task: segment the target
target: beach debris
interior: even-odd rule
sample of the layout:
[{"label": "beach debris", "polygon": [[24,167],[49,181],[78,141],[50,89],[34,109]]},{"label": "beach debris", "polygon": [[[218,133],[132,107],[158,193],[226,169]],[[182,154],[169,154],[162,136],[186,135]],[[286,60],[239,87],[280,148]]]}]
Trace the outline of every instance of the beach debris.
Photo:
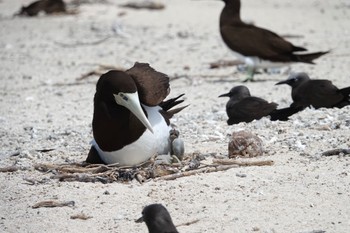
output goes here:
[{"label": "beach debris", "polygon": [[244,63],[239,60],[217,60],[219,61],[212,62],[209,64],[210,68],[211,69],[215,69],[228,67],[233,66],[243,65]]},{"label": "beach debris", "polygon": [[86,220],[92,218],[92,217],[87,215],[83,213],[78,213],[80,214],[77,214],[70,216],[70,219],[75,219]]},{"label": "beach debris", "polygon": [[140,9],[157,10],[161,10],[165,8],[165,5],[159,2],[157,2],[146,0],[148,1],[139,1],[131,2],[124,4],[118,5],[125,8]]},{"label": "beach debris", "polygon": [[88,72],[81,75],[81,76],[75,79],[79,81],[85,79],[91,76],[100,76],[105,73],[109,70],[116,70],[125,71],[126,69],[124,68],[112,65],[99,64],[98,67]]},{"label": "beach debris", "polygon": [[49,200],[45,200],[47,201],[42,201],[37,203],[32,206],[32,208],[40,208],[44,207],[48,208],[59,207],[63,207],[67,206],[71,207],[75,205],[75,202],[73,201],[61,201]]},{"label": "beach debris", "polygon": [[229,158],[244,157],[252,157],[261,156],[263,153],[263,143],[261,139],[256,135],[250,132],[241,130],[243,131],[233,132],[231,136],[228,147],[229,154]]},{"label": "beach debris", "polygon": [[261,161],[253,161],[233,159],[223,159],[213,158],[213,156],[204,156],[197,152],[189,154],[185,154],[181,163],[163,164],[156,164],[156,156],[137,166],[127,166],[119,167],[115,164],[110,165],[98,164],[77,163],[59,164],[38,164],[34,165],[34,169],[46,173],[52,173],[51,179],[57,179],[62,182],[64,181],[93,182],[110,183],[117,182],[126,183],[135,179],[137,181],[141,184],[150,180],[174,180],[178,178],[212,172],[222,171],[243,166],[270,166],[274,164],[273,160]]},{"label": "beach debris", "polygon": [[13,166],[2,167],[0,168],[0,172],[15,172],[19,170],[20,168],[18,166],[12,165]]},{"label": "beach debris", "polygon": [[334,149],[323,152],[322,152],[321,156],[327,156],[342,155],[340,154],[346,155],[350,155],[350,148],[346,149]]}]

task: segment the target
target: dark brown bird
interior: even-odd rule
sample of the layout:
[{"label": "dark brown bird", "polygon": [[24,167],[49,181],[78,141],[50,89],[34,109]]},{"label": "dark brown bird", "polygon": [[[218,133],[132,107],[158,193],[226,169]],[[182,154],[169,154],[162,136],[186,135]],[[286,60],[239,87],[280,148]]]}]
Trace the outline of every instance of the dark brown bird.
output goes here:
[{"label": "dark brown bird", "polygon": [[306,48],[295,46],[272,31],[249,24],[244,23],[241,19],[240,14],[240,10],[241,4],[240,0],[223,0],[225,4],[220,16],[220,32],[223,40],[239,59],[247,65],[248,69],[248,79],[245,81],[252,81],[254,74],[256,68],[265,68],[285,66],[292,62],[300,62],[314,64],[313,60],[329,52],[330,51],[321,52],[298,54],[294,52],[308,51]]},{"label": "dark brown bird", "polygon": [[94,109],[92,127],[94,139],[86,162],[91,163],[95,163],[116,164],[130,166],[137,165],[147,160],[157,154],[168,154],[170,150],[169,140],[170,120],[172,116],[187,106],[171,109],[184,100],[176,100],[183,95],[164,101],[169,92],[169,80],[168,76],[155,70],[146,63],[136,63],[133,67],[125,72],[121,71],[113,70],[106,73],[101,76],[96,85],[96,92],[94,98]]},{"label": "dark brown bird", "polygon": [[150,233],[178,233],[177,229],[173,223],[170,215],[166,208],[163,205],[159,204],[152,204],[145,207],[142,212],[142,217],[135,221],[138,222],[145,222],[148,228],[149,232]]},{"label": "dark brown bird", "polygon": [[341,108],[345,106],[350,105],[350,87],[339,89],[333,85],[331,81],[327,80],[314,80],[310,79],[306,73],[300,72],[302,73],[295,73],[291,74],[287,80],[281,81],[275,84],[278,85],[283,84],[287,84],[292,87],[292,91],[291,95],[293,100],[291,106],[296,107],[303,107],[303,108],[311,106],[315,108],[332,108],[334,107]]},{"label": "dark brown bird", "polygon": [[227,121],[228,125],[237,124],[241,122],[250,122],[254,120],[258,120],[266,116],[270,116],[270,120],[279,120],[284,121],[289,119],[287,118],[302,109],[292,108],[277,109],[278,104],[272,102],[270,103],[263,99],[258,97],[251,96],[249,90],[246,86],[241,85],[232,88],[228,93],[220,95],[219,97],[230,97],[230,99],[226,105],[226,113],[229,118]]},{"label": "dark brown bird", "polygon": [[35,1],[30,4],[27,6],[23,6],[18,14],[18,15],[35,16],[39,14],[40,12],[44,12],[47,14],[62,13],[66,12],[66,6],[63,0],[38,0],[40,1]]}]

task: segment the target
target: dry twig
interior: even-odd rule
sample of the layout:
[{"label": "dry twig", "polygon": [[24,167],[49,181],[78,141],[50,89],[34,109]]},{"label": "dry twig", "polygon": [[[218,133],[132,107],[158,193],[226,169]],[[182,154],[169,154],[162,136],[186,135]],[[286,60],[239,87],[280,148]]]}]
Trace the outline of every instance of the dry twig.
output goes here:
[{"label": "dry twig", "polygon": [[[63,164],[56,165],[52,164],[37,164],[34,166],[36,170],[43,172],[51,172],[55,174],[49,178],[54,179],[61,181],[97,182],[105,183],[120,182],[127,182],[135,179],[141,184],[151,179],[160,180],[173,180],[181,177],[190,176],[202,173],[206,173],[222,171],[241,166],[269,166],[273,165],[273,161],[239,161],[231,159],[216,159],[205,161],[208,162],[198,160],[198,153],[194,153],[187,156],[181,163],[166,165],[155,164],[153,159],[145,162],[136,167],[134,166],[127,166],[119,167],[115,165],[92,164],[88,165],[85,163]],[[198,161],[198,166],[191,165],[194,161]]]},{"label": "dry twig", "polygon": [[184,226],[188,226],[198,222],[201,220],[197,219],[195,220],[183,223],[176,225],[176,227]]},{"label": "dry twig", "polygon": [[343,154],[346,155],[350,154],[350,148],[348,149],[334,149],[326,151],[321,154],[323,156],[331,156]]},{"label": "dry twig", "polygon": [[125,69],[121,67],[110,65],[105,65],[101,64],[97,66],[99,67],[95,69],[86,73],[83,74],[79,77],[75,79],[79,81],[91,76],[96,75],[96,76],[100,76],[109,70],[117,70],[124,71]]},{"label": "dry twig", "polygon": [[97,45],[102,43],[112,38],[114,36],[108,36],[106,37],[95,41],[83,42],[79,41],[75,43],[69,44],[56,41],[54,41],[54,43],[62,47],[69,48],[81,46],[86,46]]},{"label": "dry twig", "polygon": [[270,166],[274,164],[274,161],[270,160],[264,161],[240,161],[229,159],[214,159],[213,162],[218,164],[227,165],[231,165],[235,164],[239,166]]},{"label": "dry twig", "polygon": [[0,168],[0,172],[15,172],[19,170],[19,168],[17,166],[13,165],[12,166],[4,167]]},{"label": "dry twig", "polygon": [[37,203],[32,206],[32,208],[39,208],[44,207],[48,208],[57,207],[62,207],[67,206],[71,207],[75,205],[75,203],[74,201],[70,201],[62,202],[52,200],[48,200],[46,201],[42,201]]},{"label": "dry twig", "polygon": [[232,60],[228,61],[222,60],[218,60],[220,61],[212,62],[210,64],[210,69],[215,69],[224,67],[235,66],[245,64],[239,60]]},{"label": "dry twig", "polygon": [[161,10],[165,8],[165,5],[161,3],[149,1],[142,1],[140,2],[131,2],[124,4],[120,5],[120,6],[125,8],[140,9],[157,10]]},{"label": "dry twig", "polygon": [[92,217],[87,215],[83,213],[81,213],[74,215],[70,216],[70,219],[77,219],[86,220],[92,218]]},{"label": "dry twig", "polygon": [[208,173],[222,171],[228,170],[232,168],[238,167],[238,165],[234,164],[236,165],[219,165],[205,166],[205,167],[193,170],[181,172],[173,174],[162,176],[155,179],[158,180],[174,180],[178,178],[195,175],[197,174],[204,173]]}]

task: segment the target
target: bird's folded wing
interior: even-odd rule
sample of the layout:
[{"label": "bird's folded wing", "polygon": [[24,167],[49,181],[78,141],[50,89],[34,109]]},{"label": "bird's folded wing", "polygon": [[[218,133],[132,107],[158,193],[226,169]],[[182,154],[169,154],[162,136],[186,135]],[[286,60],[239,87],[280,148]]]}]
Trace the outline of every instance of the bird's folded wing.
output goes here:
[{"label": "bird's folded wing", "polygon": [[140,100],[143,104],[150,106],[155,106],[160,104],[166,97],[169,94],[170,90],[169,78],[166,74],[159,72],[154,69],[147,63],[140,63],[136,62],[134,66],[125,72],[133,78],[135,82],[137,87]]},{"label": "bird's folded wing", "polygon": [[271,60],[280,60],[279,56],[284,56],[292,53],[295,51],[302,51],[307,49],[299,47],[294,46],[289,42],[285,40],[277,34],[266,29],[256,27],[254,26],[248,25],[244,27],[239,27],[225,26],[221,27],[221,33],[224,40],[229,47],[233,50],[246,56],[256,56],[264,59]]}]

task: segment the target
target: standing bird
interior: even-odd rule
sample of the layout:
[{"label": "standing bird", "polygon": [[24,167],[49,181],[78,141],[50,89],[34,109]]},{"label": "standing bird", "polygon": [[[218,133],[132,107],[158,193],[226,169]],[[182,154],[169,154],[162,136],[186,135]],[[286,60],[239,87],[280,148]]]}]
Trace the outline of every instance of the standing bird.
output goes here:
[{"label": "standing bird", "polygon": [[333,85],[331,81],[327,80],[314,80],[310,79],[308,75],[303,72],[298,73],[292,73],[287,80],[281,81],[275,84],[278,85],[283,84],[287,84],[292,87],[292,91],[291,95],[293,100],[292,106],[297,107],[301,107],[305,108],[311,106],[315,108],[330,108],[334,107],[341,108],[345,106],[350,105],[350,87],[339,89]]},{"label": "standing bird", "polygon": [[251,96],[249,90],[246,86],[241,85],[232,88],[228,93],[220,95],[219,97],[230,97],[230,99],[226,105],[226,113],[229,118],[227,121],[227,125],[237,124],[241,122],[250,122],[254,120],[258,120],[265,116],[270,116],[270,120],[279,120],[284,121],[288,120],[288,117],[301,110],[300,108],[292,108],[292,107],[281,109],[277,109],[278,104],[272,102],[270,103],[265,100],[258,97]]},{"label": "standing bird", "polygon": [[166,208],[162,205],[160,204],[152,204],[145,207],[142,212],[142,217],[141,217],[135,221],[138,222],[136,223],[145,222],[148,228],[149,232],[150,233],[178,233],[177,229],[173,223],[170,215]]},{"label": "standing bird", "polygon": [[285,66],[292,62],[300,62],[314,64],[313,60],[329,52],[330,51],[301,54],[297,54],[294,52],[307,51],[306,48],[295,46],[278,35],[277,34],[266,29],[260,28],[253,25],[244,23],[241,19],[240,14],[240,9],[241,5],[240,0],[223,0],[225,4],[220,16],[220,31],[222,38],[225,43],[234,53],[238,58],[240,60],[246,64],[248,69],[248,78],[244,81],[253,81],[255,69],[260,68],[268,68]]},{"label": "standing bird", "polygon": [[147,160],[157,154],[168,154],[170,150],[169,140],[170,122],[170,118],[175,114],[187,106],[174,109],[170,109],[184,100],[177,100],[181,95],[175,98],[163,101],[170,91],[168,76],[155,70],[145,63],[135,63],[135,66],[125,72],[121,71],[113,70],[106,73],[101,76],[96,85],[96,91],[94,99],[94,109],[92,127],[94,139],[89,153],[86,162],[91,163],[96,163],[113,164],[117,163],[121,166],[130,166],[137,165]]}]

